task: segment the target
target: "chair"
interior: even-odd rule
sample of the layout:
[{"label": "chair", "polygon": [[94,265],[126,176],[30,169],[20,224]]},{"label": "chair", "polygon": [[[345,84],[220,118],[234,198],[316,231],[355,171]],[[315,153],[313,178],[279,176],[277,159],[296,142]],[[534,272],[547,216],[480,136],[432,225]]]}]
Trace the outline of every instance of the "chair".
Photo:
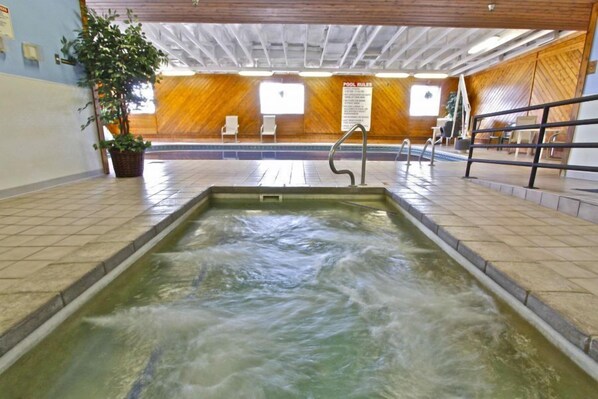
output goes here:
[{"label": "chair", "polygon": [[453,133],[453,121],[448,120],[450,121],[445,122],[444,126],[441,129],[441,134],[442,138],[446,139],[446,145],[450,145],[450,139],[457,139],[455,138],[459,136],[459,121],[457,124]]},{"label": "chair", "polygon": [[[514,130],[509,137],[508,142],[513,143],[521,144],[524,140],[528,143],[532,143],[534,139],[534,130]],[[516,119],[515,126],[520,126],[533,125],[537,123],[537,115],[528,115],[526,116],[518,116]],[[528,133],[527,137],[523,137],[523,133]],[[519,152],[519,148],[514,151],[518,154]]]},{"label": "chair", "polygon": [[263,123],[260,129],[260,139],[262,143],[263,141],[263,137],[266,136],[273,136],[274,141],[276,144],[276,128],[277,126],[275,122],[275,115],[264,115],[263,118]]},{"label": "chair", "polygon": [[224,136],[234,136],[235,142],[237,144],[238,127],[239,128],[238,120],[238,116],[234,115],[235,116],[226,116],[225,121],[225,125],[221,129],[222,142],[224,143]]}]

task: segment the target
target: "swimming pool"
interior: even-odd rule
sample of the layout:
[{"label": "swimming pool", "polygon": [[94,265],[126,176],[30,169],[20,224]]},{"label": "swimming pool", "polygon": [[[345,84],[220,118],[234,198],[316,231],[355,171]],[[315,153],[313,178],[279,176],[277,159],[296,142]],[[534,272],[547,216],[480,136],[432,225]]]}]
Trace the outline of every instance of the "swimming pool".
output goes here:
[{"label": "swimming pool", "polygon": [[210,210],[187,221],[183,227],[135,265],[0,378],[0,393],[8,398],[230,398],[237,397],[264,398],[438,398],[442,397],[525,398],[592,397],[598,387],[524,321],[486,292],[466,272],[405,219],[380,203],[285,201],[281,204],[240,201],[216,201]]},{"label": "swimming pool", "polygon": [[[294,144],[174,144],[159,143],[149,148],[146,153],[146,159],[212,159],[263,160],[267,159],[286,160],[327,160],[330,145],[322,145],[312,144],[306,145]],[[401,146],[379,145],[368,145],[367,159],[371,161],[395,161],[399,150]],[[342,145],[334,158],[338,160],[356,160],[361,159],[361,145]],[[442,161],[463,161],[467,158],[460,155],[441,152],[435,152],[435,159]],[[417,160],[422,153],[422,149],[418,147],[413,147],[411,161]],[[407,152],[405,147],[398,161],[405,161]],[[431,156],[431,150],[427,149],[422,158],[428,160]]]}]

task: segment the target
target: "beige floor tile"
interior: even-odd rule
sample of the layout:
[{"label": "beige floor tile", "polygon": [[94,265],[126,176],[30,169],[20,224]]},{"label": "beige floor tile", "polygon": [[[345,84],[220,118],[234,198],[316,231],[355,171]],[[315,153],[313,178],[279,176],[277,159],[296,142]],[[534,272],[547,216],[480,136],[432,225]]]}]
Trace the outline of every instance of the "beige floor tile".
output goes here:
[{"label": "beige floor tile", "polygon": [[552,247],[550,248],[545,248],[545,250],[565,260],[572,261],[591,261],[596,260],[596,256],[589,252],[584,249],[586,247]]},{"label": "beige floor tile", "polygon": [[484,259],[488,261],[521,262],[529,260],[522,252],[507,245],[501,242],[486,242],[464,241],[465,246],[466,245]]},{"label": "beige floor tile", "polygon": [[26,258],[26,260],[50,260],[52,261],[57,260],[78,249],[78,247],[58,246],[49,247],[45,248],[38,252]]},{"label": "beige floor tile", "polygon": [[25,235],[14,235],[12,236],[8,236],[0,241],[0,247],[15,247],[24,245],[26,242],[30,241],[36,237],[37,236]]},{"label": "beige floor tile", "polygon": [[35,253],[41,250],[41,247],[32,247],[24,246],[22,247],[15,247],[8,250],[0,254],[0,260],[17,261],[22,260]]},{"label": "beige floor tile", "polygon": [[561,275],[565,277],[572,278],[598,278],[598,267],[596,267],[596,272],[592,272],[592,271],[568,261],[539,261],[540,264],[549,268],[553,270]]},{"label": "beige floor tile", "polygon": [[0,260],[0,271],[5,268],[14,263],[16,261],[12,261]]},{"label": "beige floor tile", "polygon": [[584,288],[588,291],[598,296],[598,278],[593,278],[591,279],[570,279],[570,281]]},{"label": "beige floor tile", "polygon": [[67,226],[37,226],[27,229],[23,234],[30,235],[70,235],[75,234],[86,228],[83,226],[77,226],[69,225]]},{"label": "beige floor tile", "polygon": [[522,287],[528,291],[555,291],[578,292],[587,292],[581,288],[570,280],[541,264],[536,263],[518,262],[491,262],[494,268],[518,283]]},{"label": "beige floor tile", "polygon": [[20,293],[16,294],[0,294],[0,331],[4,332],[11,327],[27,317],[32,311],[32,309],[37,309],[50,302],[58,296],[54,293]]},{"label": "beige floor tile", "polygon": [[18,261],[5,268],[0,271],[0,278],[7,279],[21,279],[31,275],[51,263],[51,261],[47,260],[21,260],[23,261]]}]

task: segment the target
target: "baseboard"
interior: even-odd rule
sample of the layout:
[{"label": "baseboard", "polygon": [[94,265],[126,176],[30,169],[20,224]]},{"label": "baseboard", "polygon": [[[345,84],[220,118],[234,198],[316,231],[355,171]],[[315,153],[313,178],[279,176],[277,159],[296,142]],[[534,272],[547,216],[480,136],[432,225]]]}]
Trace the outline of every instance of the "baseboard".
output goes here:
[{"label": "baseboard", "polygon": [[11,197],[23,194],[40,190],[59,185],[87,178],[98,176],[103,174],[103,170],[101,169],[94,170],[70,175],[52,179],[34,183],[0,190],[0,199]]}]

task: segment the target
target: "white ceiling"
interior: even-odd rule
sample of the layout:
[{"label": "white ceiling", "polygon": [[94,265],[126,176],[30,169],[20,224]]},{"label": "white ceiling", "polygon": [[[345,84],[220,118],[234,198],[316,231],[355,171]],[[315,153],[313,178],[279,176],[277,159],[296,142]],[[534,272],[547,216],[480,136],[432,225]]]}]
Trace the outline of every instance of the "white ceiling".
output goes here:
[{"label": "white ceiling", "polygon": [[[261,69],[293,72],[312,69],[325,70],[341,74],[368,74],[378,72],[443,72],[453,76],[473,73],[532,50],[546,43],[572,33],[572,31],[488,29],[333,25],[258,24],[143,23],[143,27],[149,39],[169,56],[171,69],[190,69],[197,72],[214,73],[232,73],[247,69]],[[467,53],[471,47],[491,36],[499,36],[505,41],[496,48],[471,55]]]}]

